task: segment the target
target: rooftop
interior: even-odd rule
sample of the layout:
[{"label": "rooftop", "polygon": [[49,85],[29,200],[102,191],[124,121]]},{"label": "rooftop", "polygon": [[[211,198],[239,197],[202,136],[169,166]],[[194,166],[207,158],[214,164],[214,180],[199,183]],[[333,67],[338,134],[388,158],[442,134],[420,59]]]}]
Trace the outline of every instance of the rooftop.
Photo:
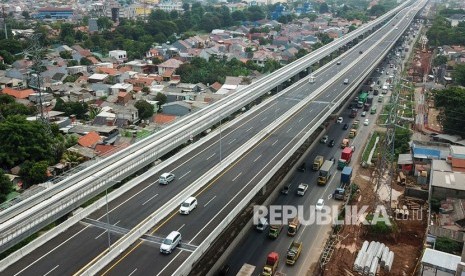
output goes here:
[{"label": "rooftop", "polygon": [[465,175],[464,173],[456,172],[452,172],[436,171],[431,175],[432,179],[431,180],[432,186],[450,189],[461,190],[465,191]]},{"label": "rooftop", "polygon": [[461,257],[459,256],[443,252],[428,248],[426,248],[421,261],[423,263],[421,264],[426,264],[437,268],[441,268],[445,269],[450,272],[455,272],[457,268],[457,264],[461,262]]}]

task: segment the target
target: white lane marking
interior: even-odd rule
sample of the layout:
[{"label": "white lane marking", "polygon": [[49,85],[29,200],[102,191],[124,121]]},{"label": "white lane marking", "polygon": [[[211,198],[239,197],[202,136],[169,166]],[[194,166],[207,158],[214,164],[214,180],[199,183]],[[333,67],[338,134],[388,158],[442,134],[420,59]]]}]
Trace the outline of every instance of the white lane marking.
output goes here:
[{"label": "white lane marking", "polygon": [[280,108],[276,108],[275,111],[276,112],[280,110]]},{"label": "white lane marking", "polygon": [[241,171],[232,181],[235,181],[242,173]]},{"label": "white lane marking", "polygon": [[253,127],[250,127],[250,128],[245,131],[247,132],[253,129]]},{"label": "white lane marking", "polygon": [[228,143],[229,144],[231,144],[237,139],[235,138]]},{"label": "white lane marking", "polygon": [[136,268],[129,274],[127,275],[130,276],[134,274],[137,270],[137,268]]},{"label": "white lane marking", "polygon": [[213,154],[206,158],[206,160],[208,160],[213,157],[216,153],[213,153]]},{"label": "white lane marking", "polygon": [[185,225],[184,223],[177,231],[179,232]]},{"label": "white lane marking", "polygon": [[107,233],[108,230],[106,230],[94,238],[96,239],[100,238],[100,237],[106,233]]},{"label": "white lane marking", "polygon": [[177,257],[181,254],[182,251],[181,251],[165,266],[157,275],[157,276],[161,275],[166,268],[174,261],[175,261]]},{"label": "white lane marking", "polygon": [[303,120],[303,116],[302,118],[297,121],[300,122]]},{"label": "white lane marking", "polygon": [[214,197],[210,199],[204,206],[205,207],[213,200],[217,197],[215,196],[217,195],[213,196]]},{"label": "white lane marking", "polygon": [[114,225],[115,227],[120,221],[121,220],[117,221]]},{"label": "white lane marking", "polygon": [[252,162],[256,162],[262,155],[260,155]]},{"label": "white lane marking", "polygon": [[150,198],[143,203],[142,205],[144,205],[150,201],[154,198],[158,196],[160,194],[156,194]]},{"label": "white lane marking", "polygon": [[[14,276],[18,275],[26,270],[44,258],[75,237],[92,225],[89,225],[91,224],[87,225],[82,229],[78,232],[61,243],[49,251],[45,254],[35,260],[16,274]],[[136,196],[144,191],[148,188],[153,185],[153,183],[148,185],[146,187],[126,200],[122,202],[118,205],[109,211],[109,213],[110,213],[118,208]],[[96,219],[98,220],[104,217],[107,214],[105,214]]]},{"label": "white lane marking", "polygon": [[181,179],[187,175],[192,171],[190,169],[189,171],[185,173],[185,174],[178,178]]},{"label": "white lane marking", "polygon": [[262,122],[266,120],[267,118],[268,117],[265,117],[259,121]]},{"label": "white lane marking", "polygon": [[49,274],[55,270],[55,269],[59,267],[59,265],[56,266],[49,271],[45,274],[42,276],[45,276]]},{"label": "white lane marking", "polygon": [[285,132],[288,133],[292,130],[292,127],[290,128]]},{"label": "white lane marking", "polygon": [[277,140],[271,145],[273,146],[279,141]]}]

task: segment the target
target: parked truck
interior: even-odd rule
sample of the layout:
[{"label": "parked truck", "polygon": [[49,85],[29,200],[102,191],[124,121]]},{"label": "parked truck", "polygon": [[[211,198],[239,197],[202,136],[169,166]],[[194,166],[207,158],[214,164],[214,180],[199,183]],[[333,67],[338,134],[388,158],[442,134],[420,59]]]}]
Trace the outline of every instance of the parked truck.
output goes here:
[{"label": "parked truck", "polygon": [[295,217],[288,221],[288,230],[287,235],[290,236],[295,236],[300,227],[300,222],[297,216],[295,216]]},{"label": "parked truck", "polygon": [[339,185],[335,190],[333,196],[335,199],[340,200],[344,200],[346,193],[347,187],[349,187],[351,181],[352,173],[352,168],[348,166],[345,166],[341,174],[341,181]]},{"label": "parked truck", "polygon": [[324,159],[324,157],[320,155],[319,155],[315,157],[313,164],[313,170],[318,171],[323,163]]},{"label": "parked truck", "polygon": [[279,235],[281,232],[283,228],[283,225],[279,224],[281,225],[271,225],[269,229],[268,237],[272,239],[276,239]]},{"label": "parked truck", "polygon": [[341,143],[341,149],[345,149],[344,148],[349,146],[349,141],[351,141],[347,138],[344,138]]},{"label": "parked truck", "polygon": [[264,266],[262,274],[264,276],[270,276],[274,275],[277,270],[279,262],[279,254],[276,252],[270,252],[267,257],[265,266]]},{"label": "parked truck", "polygon": [[250,264],[245,263],[241,268],[237,274],[235,275],[238,276],[250,276],[254,275],[254,272],[256,267]]},{"label": "parked truck", "polygon": [[351,147],[347,147],[342,150],[340,159],[339,159],[337,168],[340,170],[343,170],[351,161],[353,151]]},{"label": "parked truck", "polygon": [[299,258],[302,248],[302,242],[299,242],[293,241],[290,245],[287,252],[286,259],[286,264],[293,265],[294,265],[298,258]]},{"label": "parked truck", "polygon": [[330,160],[326,160],[323,164],[319,172],[318,180],[318,184],[320,185],[324,185],[327,183],[331,176],[331,167],[333,166],[334,162]]},{"label": "parked truck", "polygon": [[352,128],[349,133],[349,138],[354,138],[357,134],[357,129]]}]

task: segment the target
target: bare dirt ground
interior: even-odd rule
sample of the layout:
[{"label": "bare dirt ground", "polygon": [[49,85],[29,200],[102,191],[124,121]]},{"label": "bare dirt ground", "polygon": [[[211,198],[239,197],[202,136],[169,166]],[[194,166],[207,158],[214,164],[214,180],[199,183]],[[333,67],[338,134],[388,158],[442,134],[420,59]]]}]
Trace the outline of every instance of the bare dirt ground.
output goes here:
[{"label": "bare dirt ground", "polygon": [[[395,232],[389,235],[372,235],[365,226],[357,225],[344,225],[339,234],[342,240],[338,243],[329,263],[322,269],[313,275],[357,275],[352,269],[357,254],[365,240],[381,242],[388,246],[395,256],[394,259],[396,264],[389,273],[382,271],[377,275],[412,275],[416,269],[416,265],[421,255],[426,225],[426,213],[420,218],[411,216],[409,220],[395,220],[396,229]],[[358,184],[360,188],[360,193],[356,204],[359,206],[372,204],[376,200],[373,191],[373,185],[369,182],[371,169],[364,169],[360,168],[357,175],[354,179],[354,183]],[[404,188],[394,185],[394,190],[401,190]],[[403,200],[401,195],[398,200]]]}]

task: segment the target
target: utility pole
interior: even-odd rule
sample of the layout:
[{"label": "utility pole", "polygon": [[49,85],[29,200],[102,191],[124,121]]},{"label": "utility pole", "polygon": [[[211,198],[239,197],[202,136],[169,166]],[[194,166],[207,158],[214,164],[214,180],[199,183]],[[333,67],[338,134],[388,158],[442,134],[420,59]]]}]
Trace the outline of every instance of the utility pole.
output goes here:
[{"label": "utility pole", "polygon": [[2,6],[3,19],[4,31],[5,35],[5,39],[8,39],[7,28],[6,17],[5,8],[6,7]]}]

